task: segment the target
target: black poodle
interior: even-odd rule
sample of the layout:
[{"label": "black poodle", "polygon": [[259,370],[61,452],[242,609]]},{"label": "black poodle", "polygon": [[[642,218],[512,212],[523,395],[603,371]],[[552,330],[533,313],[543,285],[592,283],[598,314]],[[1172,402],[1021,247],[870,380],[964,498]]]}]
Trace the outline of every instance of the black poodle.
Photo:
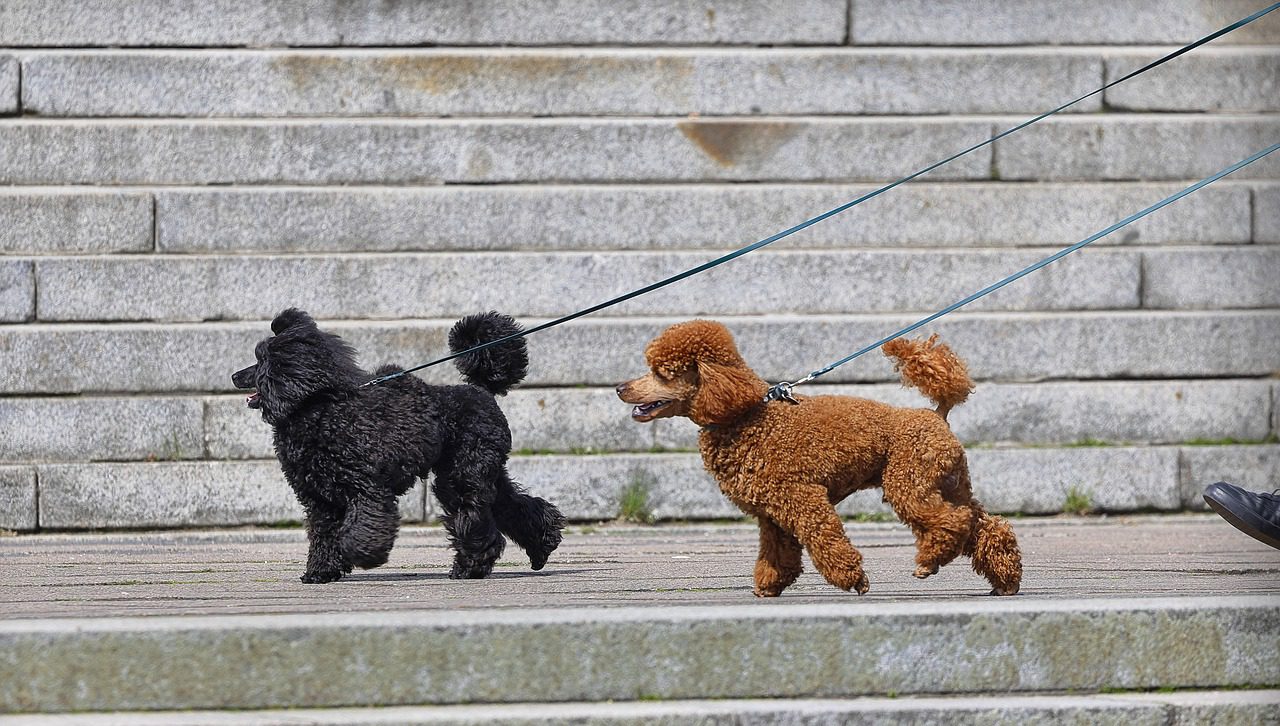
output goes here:
[{"label": "black poodle", "polygon": [[[289,308],[272,320],[272,335],[255,346],[256,364],[232,374],[235,387],[255,390],[246,400],[274,429],[274,446],[283,471],[305,511],[310,547],[303,583],[323,583],[338,580],[355,567],[372,568],[386,563],[396,537],[400,518],[395,498],[411,488],[415,479],[434,472],[433,491],[442,508],[444,525],[456,552],[450,578],[484,578],[504,550],[506,534],[528,553],[533,570],[540,570],[560,542],[565,519],[553,504],[525,493],[509,476],[505,466],[511,445],[511,432],[495,399],[524,378],[528,361],[524,340],[520,338],[454,359],[467,385],[437,386],[408,375],[364,387],[372,378],[402,370],[389,364],[371,375],[355,364],[355,351],[337,335],[321,331],[306,312]],[[465,317],[449,331],[449,345],[454,353],[521,331],[510,317],[493,312]]]}]

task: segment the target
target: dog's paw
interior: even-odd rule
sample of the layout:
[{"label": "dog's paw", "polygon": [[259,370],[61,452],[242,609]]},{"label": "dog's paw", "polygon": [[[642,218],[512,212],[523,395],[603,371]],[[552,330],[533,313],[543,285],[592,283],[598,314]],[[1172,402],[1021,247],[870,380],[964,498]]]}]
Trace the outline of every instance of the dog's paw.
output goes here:
[{"label": "dog's paw", "polygon": [[752,589],[754,595],[759,598],[771,598],[780,596],[783,588],[768,588],[756,587]]},{"label": "dog's paw", "polygon": [[931,567],[927,567],[923,565],[919,565],[913,573],[913,576],[919,579],[925,579],[935,574],[939,571],[939,567],[936,564]]},{"label": "dog's paw", "polygon": [[1006,596],[1016,595],[1019,591],[1019,587],[1017,585],[1007,588],[994,588],[990,591],[989,595]]},{"label": "dog's paw", "polygon": [[336,581],[342,578],[344,574],[341,570],[328,570],[324,571],[307,572],[300,577],[300,581],[307,584],[322,584]]},{"label": "dog's paw", "polygon": [[864,595],[869,591],[870,587],[869,579],[863,572],[854,584],[853,589],[860,595]]},{"label": "dog's paw", "polygon": [[482,579],[486,577],[491,573],[493,564],[472,563],[466,564],[455,562],[449,574],[450,579]]}]

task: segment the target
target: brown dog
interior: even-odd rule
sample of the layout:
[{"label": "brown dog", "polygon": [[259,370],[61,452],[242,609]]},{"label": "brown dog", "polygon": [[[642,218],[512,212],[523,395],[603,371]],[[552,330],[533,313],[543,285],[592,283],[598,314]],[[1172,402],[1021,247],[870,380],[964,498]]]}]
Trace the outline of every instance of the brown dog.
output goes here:
[{"label": "brown dog", "polygon": [[650,373],[616,387],[621,400],[635,405],[631,417],[639,422],[681,415],[701,426],[700,447],[704,463],[726,496],[760,524],[760,548],[754,575],[756,596],[776,597],[801,574],[801,548],[807,549],[816,569],[834,586],[864,594],[870,588],[859,554],[847,537],[834,505],[856,490],[882,486],[884,499],[915,534],[917,548],[915,577],[926,578],[961,554],[970,556],[974,570],[991,582],[994,594],[1016,595],[1021,581],[1021,557],[1013,530],[1005,519],[988,514],[972,495],[965,452],[945,421],[949,410],[965,400],[974,386],[963,363],[944,345],[898,339],[883,346],[885,354],[896,358],[905,383],[916,387],[936,404],[936,410],[897,408],[875,401],[843,396],[797,397],[799,405],[784,401],[762,402],[769,386],[744,363],[727,328],[717,322],[696,320],[671,326],[645,348]]}]

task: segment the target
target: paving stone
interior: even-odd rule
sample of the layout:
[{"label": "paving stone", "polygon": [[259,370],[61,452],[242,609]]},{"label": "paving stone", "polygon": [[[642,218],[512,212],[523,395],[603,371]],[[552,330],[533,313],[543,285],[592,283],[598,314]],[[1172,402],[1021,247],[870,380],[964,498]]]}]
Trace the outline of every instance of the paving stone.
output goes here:
[{"label": "paving stone", "polygon": [[127,398],[26,398],[0,397],[0,429],[6,432],[0,439],[0,460],[23,461],[162,460],[201,458],[205,456],[203,437],[203,407],[199,399],[133,397]]},{"label": "paving stone", "polygon": [[36,314],[35,303],[36,294],[33,263],[28,260],[0,259],[0,322],[24,322],[34,319]]},{"label": "paving stone", "polygon": [[[304,514],[275,461],[233,462],[49,464],[38,466],[40,528],[47,529],[175,527],[263,524],[301,520]],[[422,490],[420,483],[399,499],[402,518],[420,522],[424,515]]]},{"label": "paving stone", "polygon": [[1153,309],[1280,308],[1280,247],[1242,248],[1181,250],[1172,255],[1158,250],[1144,251],[1143,256],[1143,307]]},{"label": "paving stone", "polygon": [[[539,116],[654,115],[1034,113],[1059,105],[1063,90],[1099,87],[1103,62],[1093,54],[1060,51],[784,49],[687,50],[617,49],[525,50],[484,48],[340,52],[325,51],[119,52],[83,52],[27,55],[23,69],[24,109],[45,116],[211,117],[216,116]],[[1097,96],[1071,110],[1096,111],[1102,106]],[[959,97],[950,91],[961,84],[970,90]]]},{"label": "paving stone", "polygon": [[[967,361],[971,373],[980,381],[1030,381],[1048,379],[1255,377],[1271,376],[1280,357],[1280,312],[1263,310],[1148,313],[957,313],[930,326],[921,334],[935,331]],[[0,327],[0,345],[11,365],[0,383],[5,394],[104,392],[231,392],[230,373],[252,363],[253,346],[270,333],[266,321],[257,323],[28,325]],[[531,363],[527,386],[614,385],[644,372],[644,345],[679,318],[596,318],[546,330],[528,339]],[[914,321],[903,315],[858,316],[771,316],[725,319],[747,361],[768,381],[792,380]],[[386,363],[408,366],[434,359],[447,352],[445,337],[453,319],[385,322],[322,321],[322,327],[341,335],[357,348],[367,369]],[[887,359],[874,353],[833,371],[822,380],[829,383],[897,380]],[[420,377],[434,383],[459,383],[456,369],[443,365],[423,370]],[[1231,340],[1231,356],[1202,345],[1169,346],[1170,340]]]},{"label": "paving stone", "polygon": [[[1240,116],[1202,115],[1114,115],[1105,117],[1054,117],[995,143],[997,178],[1019,180],[1200,180],[1270,146],[1280,133],[1280,117],[1274,115]],[[1230,175],[1234,178],[1275,178],[1277,165],[1261,161]]]},{"label": "paving stone", "polygon": [[11,56],[0,56],[0,114],[17,113],[19,106],[20,84],[20,68],[19,61]]},{"label": "paving stone", "polygon": [[138,252],[151,250],[153,222],[151,194],[139,192],[102,192],[82,190],[0,189],[0,217],[7,221],[0,229],[0,254],[48,254]]},{"label": "paving stone", "polygon": [[1280,244],[1280,185],[1260,184],[1253,188],[1253,213],[1254,241],[1258,243],[1271,244]]},{"label": "paving stone", "polygon": [[[914,171],[936,160],[938,149],[961,149],[990,134],[990,123],[934,117],[930,119],[833,118],[655,120],[651,119],[441,120],[159,121],[107,120],[90,122],[53,120],[23,121],[0,125],[0,184],[178,184],[291,183],[318,184],[491,183],[518,181],[621,181],[798,180],[877,181]],[[989,146],[935,172],[933,179],[986,179],[992,166]]]},{"label": "paving stone", "polygon": [[[1202,49],[1201,48],[1132,83],[1123,83],[1105,91],[1107,107],[1120,110],[1143,111],[1270,112],[1280,111],[1280,53],[1275,46]],[[1159,58],[1168,51],[1109,53],[1106,59],[1106,83],[1111,82]],[[1256,22],[1276,25],[1273,19],[1267,18]]]},{"label": "paving stone", "polygon": [[[732,248],[760,239],[875,190],[868,185],[696,185],[522,186],[477,186],[448,188],[161,190],[156,193],[158,248],[168,252],[548,250]],[[991,247],[1067,245],[1179,190],[1176,184],[966,184],[914,184],[898,188],[775,244],[773,249],[849,247]],[[1099,246],[1122,244],[1241,244],[1251,242],[1251,188],[1223,180],[1093,244]],[[1260,196],[1258,215],[1280,207],[1280,198],[1268,207]],[[1280,194],[1274,187],[1259,187],[1255,194]],[[1280,223],[1270,235],[1280,242]]]},{"label": "paving stone", "polygon": [[505,0],[448,0],[426,3],[402,0],[365,5],[333,0],[322,0],[301,5],[284,0],[249,3],[220,0],[176,7],[163,0],[144,0],[123,6],[111,0],[87,0],[72,7],[32,0],[13,0],[0,7],[0,46],[262,46],[423,45],[691,44],[718,43],[747,44],[834,44],[844,40],[846,3],[841,0],[804,0],[782,4],[756,0],[728,4],[705,1],[674,5],[656,0],[620,4],[602,0],[571,3],[522,3]]},{"label": "paving stone", "polygon": [[[161,709],[245,709],[487,702],[645,700],[798,696],[828,698],[887,693],[994,693],[1201,686],[1208,679],[1227,687],[1274,683],[1280,672],[1274,657],[1280,613],[1273,598],[1260,596],[1034,603],[1010,599],[912,604],[849,604],[535,610],[432,611],[314,615],[304,621],[287,615],[13,622],[0,624],[0,710],[104,711]],[[363,682],[361,690],[333,689],[332,683]],[[271,653],[273,658],[245,658],[245,653]]]},{"label": "paving stone", "polygon": [[[862,45],[917,45],[1138,44],[1186,44],[1252,14],[1264,6],[1249,0],[1172,0],[1161,4],[1157,13],[1144,3],[1105,3],[1092,0],[1066,8],[1048,0],[1026,0],[1014,3],[992,0],[940,4],[924,0],[883,3],[873,0],[852,0],[850,42]],[[1218,44],[1280,43],[1280,27],[1270,15],[1214,41]]]},{"label": "paving stone", "polygon": [[1200,511],[1208,509],[1202,497],[1205,487],[1219,481],[1226,481],[1253,491],[1271,492],[1280,487],[1280,445],[1272,444],[1258,445],[1189,446],[1181,448],[1180,467],[1180,488],[1183,507]]},{"label": "paving stone", "polygon": [[[38,261],[38,305],[41,321],[263,319],[288,306],[303,307],[319,318],[444,318],[460,310],[481,310],[491,305],[498,286],[503,287],[504,311],[517,316],[555,316],[614,298],[710,260],[708,253],[491,253],[354,256],[123,257],[55,258]],[[1048,251],[959,252],[871,251],[762,251],[679,284],[677,295],[647,296],[618,309],[632,315],[760,315],[776,311],[782,301],[789,313],[810,314],[936,310],[1047,256]],[[1130,251],[1100,249],[1079,253],[1037,274],[1034,284],[1012,285],[970,306],[975,310],[1115,310],[1139,306],[1140,255]],[[1179,257],[1172,251],[1160,259]]]},{"label": "paving stone", "polygon": [[32,530],[37,528],[37,491],[36,468],[29,466],[0,466],[0,529],[21,530]]}]

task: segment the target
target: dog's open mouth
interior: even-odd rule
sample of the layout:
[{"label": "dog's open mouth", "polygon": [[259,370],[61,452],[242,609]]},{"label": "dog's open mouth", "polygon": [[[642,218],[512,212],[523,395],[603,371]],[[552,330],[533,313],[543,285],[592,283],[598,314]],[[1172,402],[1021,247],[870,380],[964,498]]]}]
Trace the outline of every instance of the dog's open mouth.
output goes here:
[{"label": "dog's open mouth", "polygon": [[671,400],[659,400],[652,402],[634,406],[631,415],[634,418],[643,418],[651,416],[653,413],[671,403]]},{"label": "dog's open mouth", "polygon": [[260,396],[258,392],[254,391],[247,396],[245,400],[246,406],[252,409],[260,408],[261,402]]}]

